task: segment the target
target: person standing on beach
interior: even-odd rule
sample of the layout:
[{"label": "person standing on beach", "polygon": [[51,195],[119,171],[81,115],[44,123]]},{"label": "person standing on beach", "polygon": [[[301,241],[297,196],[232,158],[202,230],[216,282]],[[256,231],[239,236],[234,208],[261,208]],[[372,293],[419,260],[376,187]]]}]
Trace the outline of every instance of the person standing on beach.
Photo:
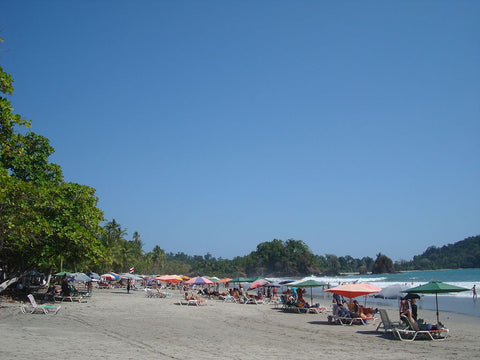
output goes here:
[{"label": "person standing on beach", "polygon": [[473,299],[474,301],[477,300],[476,284],[474,284],[472,290],[473,295]]},{"label": "person standing on beach", "polygon": [[130,290],[130,283],[131,285],[130,280],[129,278],[127,281],[127,294],[129,294]]}]

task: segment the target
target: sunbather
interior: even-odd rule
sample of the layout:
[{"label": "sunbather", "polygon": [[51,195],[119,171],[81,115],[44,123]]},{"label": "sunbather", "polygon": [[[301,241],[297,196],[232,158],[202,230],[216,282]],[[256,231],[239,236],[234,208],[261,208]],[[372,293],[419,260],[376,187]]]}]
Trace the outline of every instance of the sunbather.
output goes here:
[{"label": "sunbather", "polygon": [[63,296],[67,296],[67,297],[71,295],[71,290],[69,285],[67,281],[64,279],[61,284],[61,295]]},{"label": "sunbather", "polygon": [[305,291],[305,290],[300,288],[298,289],[297,290],[297,306],[299,307],[310,308],[310,304],[304,300],[303,295]]}]

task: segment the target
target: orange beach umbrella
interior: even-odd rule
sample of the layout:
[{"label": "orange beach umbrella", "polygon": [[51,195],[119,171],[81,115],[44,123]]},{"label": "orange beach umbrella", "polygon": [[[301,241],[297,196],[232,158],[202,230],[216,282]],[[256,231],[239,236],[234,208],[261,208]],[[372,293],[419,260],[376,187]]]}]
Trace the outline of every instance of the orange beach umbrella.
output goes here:
[{"label": "orange beach umbrella", "polygon": [[345,297],[352,298],[373,293],[380,292],[382,289],[379,287],[371,284],[365,283],[352,283],[348,284],[341,285],[324,291],[337,294]]},{"label": "orange beach umbrella", "polygon": [[154,278],[154,280],[171,283],[177,283],[182,281],[184,280],[180,277],[175,275],[162,275],[164,276],[159,276]]}]

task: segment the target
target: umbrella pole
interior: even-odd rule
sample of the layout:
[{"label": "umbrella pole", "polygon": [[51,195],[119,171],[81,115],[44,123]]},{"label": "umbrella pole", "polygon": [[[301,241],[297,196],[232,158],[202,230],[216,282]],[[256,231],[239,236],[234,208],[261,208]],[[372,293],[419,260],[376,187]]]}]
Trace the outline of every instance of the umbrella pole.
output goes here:
[{"label": "umbrella pole", "polygon": [[310,287],[311,291],[311,301],[310,306],[313,306],[313,287]]},{"label": "umbrella pole", "polygon": [[438,303],[438,293],[435,293],[436,297],[436,311],[437,321],[437,325],[439,322],[439,318]]}]

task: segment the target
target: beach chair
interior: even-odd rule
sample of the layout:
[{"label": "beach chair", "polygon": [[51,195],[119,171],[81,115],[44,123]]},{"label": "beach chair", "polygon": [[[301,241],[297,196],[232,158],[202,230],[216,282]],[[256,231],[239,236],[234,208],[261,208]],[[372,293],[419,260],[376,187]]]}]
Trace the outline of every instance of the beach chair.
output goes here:
[{"label": "beach chair", "polygon": [[62,295],[55,295],[54,297],[54,301],[62,302],[63,301],[75,302],[75,301],[80,303],[83,302],[87,302],[87,300],[85,296],[77,293],[78,294],[73,294],[68,296]]},{"label": "beach chair", "polygon": [[329,316],[329,323],[336,324],[351,326],[352,325],[367,325],[371,321],[375,320],[374,316],[352,317],[349,312],[348,314],[345,310],[342,312],[339,311],[339,307],[335,308],[336,305],[334,305],[333,310],[333,315]]},{"label": "beach chair", "polygon": [[391,321],[385,309],[379,309],[381,320],[379,324],[376,329],[378,333],[379,329],[383,329],[383,333],[386,334],[390,334],[394,336],[395,337],[399,338],[399,335],[397,333],[398,330],[403,330],[405,329],[405,325],[404,325],[400,322],[395,322]]},{"label": "beach chair", "polygon": [[144,290],[146,294],[147,299],[148,298],[152,298],[156,297],[156,294],[152,289],[146,288]]},{"label": "beach chair", "polygon": [[247,297],[245,296],[243,300],[244,302],[242,303],[247,304],[256,304],[256,305],[260,304],[264,304],[264,301],[262,299],[258,299],[254,297]]},{"label": "beach chair", "polygon": [[367,325],[369,321],[374,320],[374,317],[357,317],[337,316],[333,315],[334,323],[346,326],[357,325]]},{"label": "beach chair", "polygon": [[307,312],[309,313],[320,314],[325,312],[326,310],[326,308],[325,307],[321,307],[311,306],[308,310]]},{"label": "beach chair", "polygon": [[46,314],[46,315],[53,314],[57,314],[61,307],[60,305],[39,305],[37,304],[35,299],[32,294],[30,294],[26,297],[29,299],[31,305],[31,309],[23,305],[21,306],[21,310],[24,314],[28,312],[32,314],[36,312],[40,312]]},{"label": "beach chair", "polygon": [[188,300],[188,305],[203,306],[207,305],[207,301],[203,299],[202,300],[196,299],[190,299],[192,300]]},{"label": "beach chair", "polygon": [[229,294],[223,297],[224,302],[237,303],[238,303],[236,298],[232,296]]},{"label": "beach chair", "polygon": [[286,295],[281,295],[280,300],[281,298],[282,306],[282,311],[289,312],[296,312],[300,313],[302,308],[298,307],[297,306],[297,305],[287,300]]},{"label": "beach chair", "polygon": [[449,334],[449,330],[445,328],[439,328],[437,327],[433,328],[429,328],[432,324],[418,324],[418,329],[416,329],[410,321],[408,317],[404,316],[401,316],[401,320],[407,325],[406,328],[401,330],[399,329],[396,330],[397,337],[402,341],[412,341],[420,339],[429,340],[445,340]]}]

